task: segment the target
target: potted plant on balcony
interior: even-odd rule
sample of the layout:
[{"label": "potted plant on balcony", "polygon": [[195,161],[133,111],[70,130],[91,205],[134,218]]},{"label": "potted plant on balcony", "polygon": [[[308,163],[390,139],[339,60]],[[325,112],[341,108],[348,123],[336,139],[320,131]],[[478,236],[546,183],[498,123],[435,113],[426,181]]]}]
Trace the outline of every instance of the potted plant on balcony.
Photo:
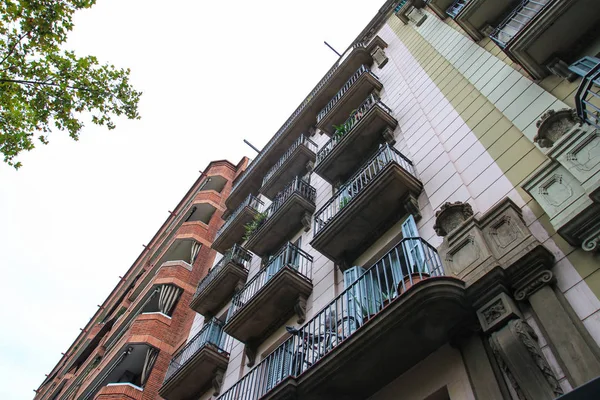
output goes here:
[{"label": "potted plant on balcony", "polygon": [[264,213],[260,213],[256,214],[253,220],[244,226],[245,230],[245,234],[243,238],[244,241],[247,241],[253,234],[253,233],[257,231],[264,222],[266,220],[267,214],[263,212]]},{"label": "potted plant on balcony", "polygon": [[350,200],[350,198],[346,196],[342,196],[339,203],[339,210],[341,210],[347,205]]},{"label": "potted plant on balcony", "polygon": [[411,272],[404,277],[403,282],[398,285],[398,292],[401,294],[410,289],[413,285],[429,278],[430,276],[429,274],[423,266],[414,266],[411,268]]}]

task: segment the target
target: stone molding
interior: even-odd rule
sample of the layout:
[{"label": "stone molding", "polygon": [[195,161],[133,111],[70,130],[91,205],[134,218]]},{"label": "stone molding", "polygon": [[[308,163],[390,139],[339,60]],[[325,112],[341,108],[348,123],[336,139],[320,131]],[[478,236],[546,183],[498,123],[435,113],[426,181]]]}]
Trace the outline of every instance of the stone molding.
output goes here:
[{"label": "stone molding", "polygon": [[549,148],[576,125],[581,125],[581,120],[577,115],[576,109],[563,109],[556,111],[551,109],[542,114],[540,118],[536,123],[538,130],[537,134],[533,140],[540,148]]}]

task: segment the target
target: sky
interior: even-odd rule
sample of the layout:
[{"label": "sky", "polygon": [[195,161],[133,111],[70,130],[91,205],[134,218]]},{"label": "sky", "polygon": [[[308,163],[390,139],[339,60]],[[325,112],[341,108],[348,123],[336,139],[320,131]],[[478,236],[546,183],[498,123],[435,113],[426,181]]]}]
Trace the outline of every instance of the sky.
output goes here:
[{"label": "sky", "polygon": [[341,54],[375,14],[384,1],[346,0],[265,1],[99,0],[95,6],[74,16],[75,27],[66,46],[81,56],[92,55],[115,66],[131,68],[131,80],[136,89],[143,91],[140,107],[141,120],[117,120],[117,127],[113,132],[87,123],[77,143],[58,130],[49,135],[49,143],[19,157],[24,165],[18,172],[6,165],[0,165],[0,266],[3,275],[0,298],[0,400],[28,400],[83,328],[147,243],[211,159],[227,159],[237,164],[242,156],[255,157],[256,153],[243,143],[244,138],[261,149],[338,58],[322,41],[326,40]]}]

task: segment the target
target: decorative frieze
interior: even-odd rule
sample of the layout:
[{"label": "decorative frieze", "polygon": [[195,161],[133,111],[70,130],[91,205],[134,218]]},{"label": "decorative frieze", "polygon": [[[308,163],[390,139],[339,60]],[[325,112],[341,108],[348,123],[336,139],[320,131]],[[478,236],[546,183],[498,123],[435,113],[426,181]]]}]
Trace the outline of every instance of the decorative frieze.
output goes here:
[{"label": "decorative frieze", "polygon": [[518,307],[512,299],[505,293],[500,293],[477,310],[477,316],[484,332],[487,333],[500,328],[504,326],[509,319],[519,319],[523,317]]}]

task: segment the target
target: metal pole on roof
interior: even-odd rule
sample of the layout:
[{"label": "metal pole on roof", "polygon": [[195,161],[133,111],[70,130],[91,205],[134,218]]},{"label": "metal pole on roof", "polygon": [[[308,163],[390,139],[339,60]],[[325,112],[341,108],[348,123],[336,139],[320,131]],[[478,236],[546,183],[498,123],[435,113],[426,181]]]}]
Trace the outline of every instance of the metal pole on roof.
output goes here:
[{"label": "metal pole on roof", "polygon": [[338,52],[330,45],[325,41],[324,40],[324,44],[328,47],[334,52],[335,52],[338,57],[341,57],[341,54]]},{"label": "metal pole on roof", "polygon": [[260,153],[260,150],[259,150],[255,147],[249,142],[245,139],[243,140],[245,144],[246,144],[258,153]]}]

